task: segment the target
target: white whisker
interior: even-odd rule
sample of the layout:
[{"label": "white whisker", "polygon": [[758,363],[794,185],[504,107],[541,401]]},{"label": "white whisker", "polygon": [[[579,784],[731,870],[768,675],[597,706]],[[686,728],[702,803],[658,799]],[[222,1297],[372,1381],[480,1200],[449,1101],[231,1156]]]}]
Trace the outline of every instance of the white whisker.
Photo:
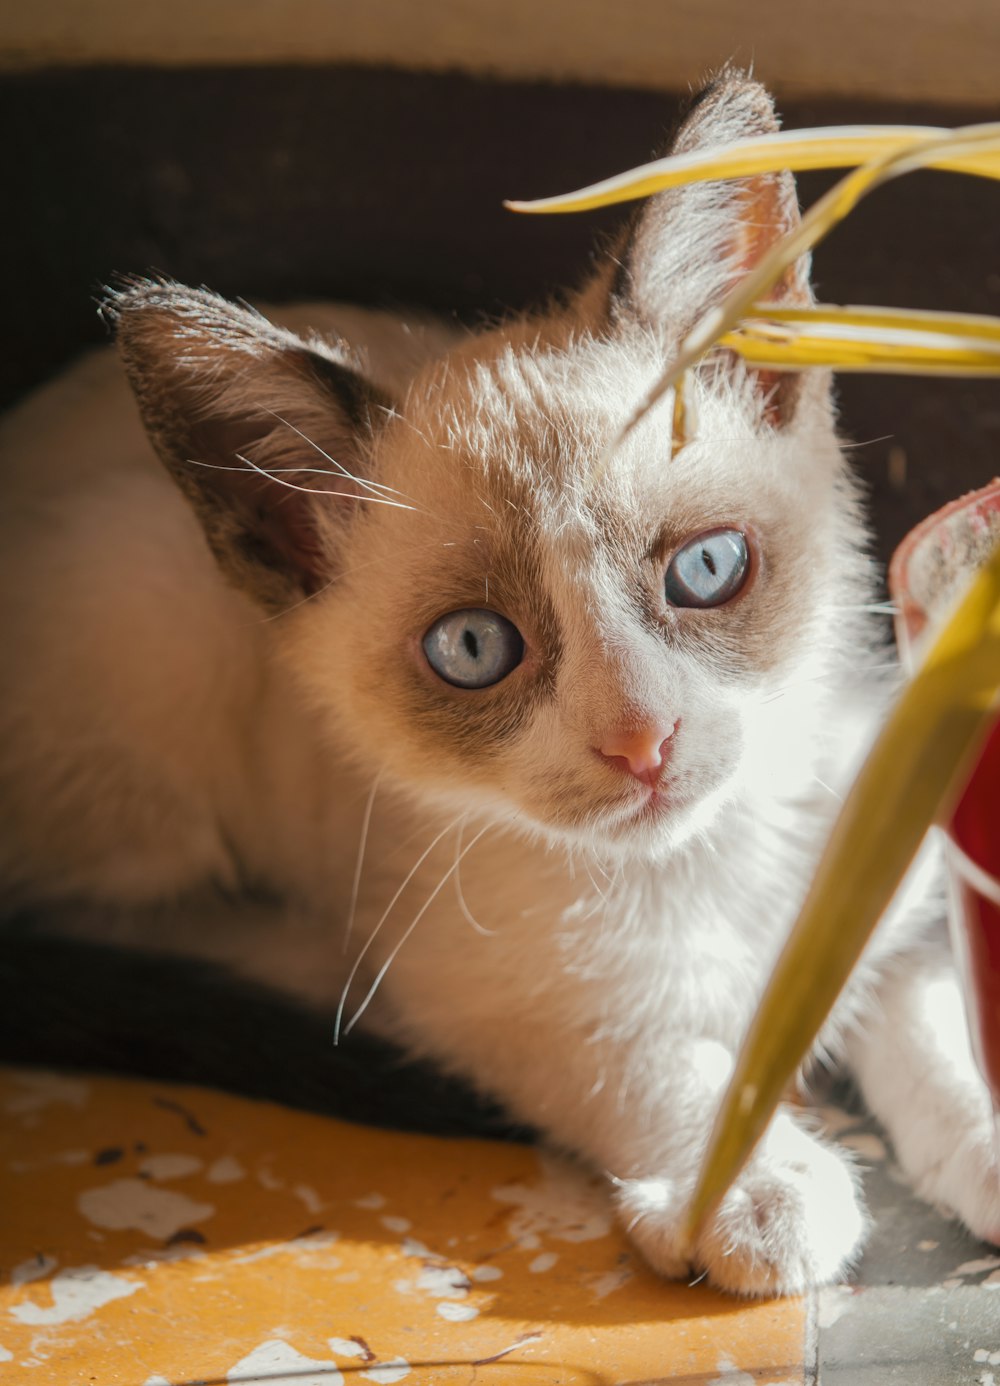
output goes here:
[{"label": "white whisker", "polygon": [[[297,486],[283,479],[275,472],[261,467],[243,454],[235,453],[239,461],[246,464],[242,467],[213,463],[191,458],[186,459],[187,464],[200,466],[215,470],[242,472],[248,467],[258,474],[290,490],[309,495],[324,495],[341,497],[352,500],[385,505],[411,511],[416,510],[414,506],[408,505],[379,496],[360,496],[354,493],[334,491],[329,489]],[[298,471],[303,469],[284,468],[279,470]]]},{"label": "white whisker", "polygon": [[459,828],[456,844],[456,856],[454,876],[455,894],[461,912],[467,923],[478,933],[483,936],[494,936],[496,932],[481,925],[472,915],[467,905],[461,883],[459,865],[464,854],[461,849],[465,823],[464,819]]},{"label": "white whisker", "polygon": [[384,963],[376,975],[367,994],[344,1031],[345,1036],[350,1033],[370,1003],[391,965],[425,913],[448,880],[458,868],[461,858],[469,852],[489,829],[489,824],[473,838],[453,864],[446,872],[395,945]]},{"label": "white whisker", "polygon": [[347,918],[341,952],[346,953],[353,929],[359,893],[360,884],[374,803],[375,799],[384,771],[379,771],[374,780],[365,805]]},{"label": "white whisker", "polygon": [[335,467],[340,475],[355,482],[367,490],[377,490],[394,495],[411,502],[413,498],[385,484],[359,477],[351,472],[329,454],[317,443],[287,419],[272,410],[263,410],[293,432]]},{"label": "white whisker", "polygon": [[361,964],[392,910],[417,871],[430,854],[445,836],[456,827],[464,815],[459,815],[440,831],[418,858],[399,886],[359,953],[352,967],[342,992],[337,1011],[334,1029],[334,1045],[339,1044],[343,1014],[350,989],[356,977]]}]

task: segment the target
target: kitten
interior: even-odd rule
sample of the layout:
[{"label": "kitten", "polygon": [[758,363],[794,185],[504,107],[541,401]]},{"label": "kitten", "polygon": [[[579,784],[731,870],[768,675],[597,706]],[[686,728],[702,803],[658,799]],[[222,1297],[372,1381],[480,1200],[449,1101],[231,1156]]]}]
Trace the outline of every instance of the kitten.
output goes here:
[{"label": "kitten", "polygon": [[[297,315],[326,335],[302,335],[204,292],[151,281],[127,285],[109,304],[140,424],[113,359],[98,353],[30,401],[5,424],[1,602],[8,667],[18,671],[0,695],[0,877],[10,905],[90,903],[59,927],[126,932],[142,920],[144,946],[220,959],[336,1011],[342,1037],[359,1021],[501,1100],[510,1112],[606,1173],[631,1239],[666,1276],[704,1270],[713,1284],[749,1295],[791,1291],[840,1275],[859,1252],[866,1221],[850,1160],[783,1108],[696,1247],[681,1245],[679,1223],[734,1053],[799,905],[844,784],[883,697],[866,606],[873,586],[855,488],[837,444],[826,376],[772,377],[717,352],[689,381],[694,428],[672,461],[669,400],[608,456],[608,444],[692,324],[797,216],[793,182],[788,175],[689,188],[652,198],[585,288],[551,309],[474,335],[334,306]],[[1000,1240],[1000,1187],[987,1098],[971,1062],[951,965],[925,931],[918,878],[873,942],[822,1043],[849,1060],[920,1193],[955,1210],[977,1235]],[[691,150],[776,128],[769,97],[746,77],[730,72],[698,98],[673,147]],[[803,263],[777,289],[788,301],[810,301]],[[248,892],[240,909],[214,913],[204,891]]]}]

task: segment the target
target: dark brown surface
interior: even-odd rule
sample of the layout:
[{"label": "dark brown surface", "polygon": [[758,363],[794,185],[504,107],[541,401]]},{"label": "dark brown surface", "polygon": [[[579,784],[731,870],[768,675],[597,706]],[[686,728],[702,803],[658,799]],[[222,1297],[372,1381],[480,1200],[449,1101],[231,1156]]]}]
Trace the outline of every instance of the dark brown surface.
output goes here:
[{"label": "dark brown surface", "polygon": [[[7,76],[0,84],[0,164],[5,210],[0,231],[6,268],[2,399],[12,399],[103,333],[92,303],[101,283],[116,272],[154,269],[231,294],[279,299],[310,295],[386,303],[413,302],[470,315],[528,303],[583,274],[597,229],[614,226],[618,212],[548,219],[515,217],[501,209],[500,198],[562,191],[644,160],[671,122],[676,102],[647,92],[507,83],[360,69],[246,69],[181,71],[112,69]],[[828,299],[1000,312],[1000,187],[946,175],[919,175],[878,192],[815,256],[819,293]],[[840,387],[845,431],[861,444],[858,462],[872,484],[882,558],[912,523],[940,503],[1000,471],[1000,384],[867,378],[845,378]],[[971,112],[797,102],[784,110],[787,125],[878,119],[952,124],[979,117]],[[905,486],[889,485],[889,449],[905,461]],[[815,174],[801,180],[804,202],[810,202],[831,179]]]}]

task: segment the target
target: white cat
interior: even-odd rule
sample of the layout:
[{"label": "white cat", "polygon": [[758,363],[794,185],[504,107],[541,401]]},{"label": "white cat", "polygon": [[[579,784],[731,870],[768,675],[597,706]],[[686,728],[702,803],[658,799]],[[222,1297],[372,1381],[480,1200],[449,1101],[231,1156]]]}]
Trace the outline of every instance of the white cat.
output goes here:
[{"label": "white cat", "polygon": [[[866,608],[872,583],[854,489],[836,441],[826,377],[767,377],[718,352],[690,381],[695,427],[673,461],[669,400],[604,461],[606,446],[693,323],[798,215],[790,176],[671,191],[652,200],[585,288],[558,307],[473,335],[340,307],[284,315],[328,334],[304,337],[206,293],[139,281],[113,298],[118,345],[143,421],[110,354],[96,354],[26,403],[3,428],[0,608],[8,677],[0,697],[0,882],[11,905],[91,903],[106,930],[145,928],[140,944],[215,957],[341,1012],[343,1033],[358,1019],[465,1078],[608,1175],[631,1238],[665,1275],[703,1269],[715,1284],[750,1295],[794,1290],[840,1275],[858,1252],[866,1225],[850,1161],[783,1109],[696,1248],[681,1247],[677,1229],[733,1055],[804,891],[845,780],[882,698]],[[986,1095],[971,1062],[951,967],[911,910],[900,908],[882,929],[822,1041],[848,1057],[919,1191],[958,1212],[977,1236],[1000,1240],[1000,1187]],[[674,148],[715,144],[775,127],[762,88],[732,72],[702,94]],[[206,891],[261,886],[288,902],[214,915]],[[777,292],[807,300],[807,266],[799,265]],[[148,915],[107,908],[176,902]]]}]

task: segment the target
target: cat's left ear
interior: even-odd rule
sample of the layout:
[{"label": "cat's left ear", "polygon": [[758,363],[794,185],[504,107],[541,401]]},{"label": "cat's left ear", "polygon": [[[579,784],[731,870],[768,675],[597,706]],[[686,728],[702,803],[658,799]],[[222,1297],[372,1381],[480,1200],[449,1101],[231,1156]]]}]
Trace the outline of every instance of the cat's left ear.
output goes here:
[{"label": "cat's left ear", "polygon": [[[794,177],[786,171],[736,180],[704,182],[667,190],[644,203],[616,254],[616,267],[611,276],[608,309],[613,322],[636,319],[665,328],[672,340],[678,340],[745,275],[777,241],[800,222]],[[772,100],[765,88],[740,71],[727,69],[694,99],[665,155],[691,153],[774,132],[780,128]],[[795,413],[799,376],[758,369],[748,373],[764,417],[778,427]],[[808,255],[790,265],[767,297],[792,307],[812,303]]]},{"label": "cat's left ear", "polygon": [[115,326],[117,343],[147,431],[163,463],[191,503],[218,562],[228,580],[270,610],[282,610],[319,590],[336,576],[339,533],[366,491],[364,476],[376,431],[390,412],[388,402],[364,376],[346,350],[326,341],[302,339],[251,310],[205,291],[171,283],[136,280],[112,295],[104,307]]}]

